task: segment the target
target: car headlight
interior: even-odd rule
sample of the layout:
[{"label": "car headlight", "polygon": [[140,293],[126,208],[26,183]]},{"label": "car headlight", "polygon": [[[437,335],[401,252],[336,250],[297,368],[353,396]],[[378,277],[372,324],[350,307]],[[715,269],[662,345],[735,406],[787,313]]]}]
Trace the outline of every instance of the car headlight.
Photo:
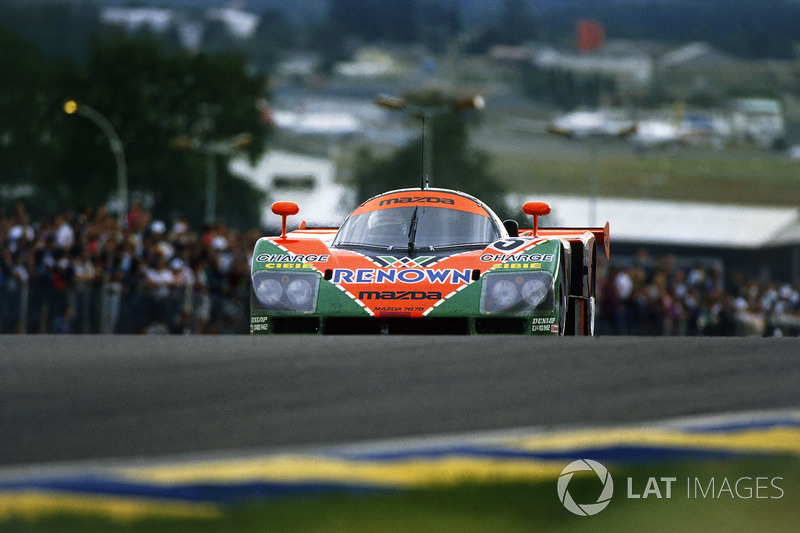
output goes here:
[{"label": "car headlight", "polygon": [[502,279],[492,284],[489,290],[491,298],[499,307],[504,308],[510,307],[512,305],[516,302],[519,296],[518,289],[512,281],[506,279]]},{"label": "car headlight", "polygon": [[313,312],[316,306],[316,299],[319,282],[319,276],[311,273],[287,273],[271,271],[256,271],[252,277],[252,290],[259,307],[263,309],[303,312]]},{"label": "car headlight", "polygon": [[291,303],[299,308],[307,307],[313,297],[314,289],[308,279],[292,279],[289,283],[286,289],[286,296]]},{"label": "car headlight", "polygon": [[542,271],[535,272],[525,272],[510,274],[489,274],[484,277],[480,308],[481,313],[504,312],[523,312],[538,309],[547,309],[553,307],[553,290],[554,280],[550,273]]},{"label": "car headlight", "polygon": [[531,306],[535,307],[542,303],[547,296],[552,282],[551,278],[548,283],[542,276],[538,276],[524,282],[521,291],[522,298]]},{"label": "car headlight", "polygon": [[283,294],[283,289],[281,285],[277,280],[269,278],[264,279],[261,275],[261,279],[255,280],[254,278],[253,285],[256,296],[261,303],[268,307],[273,306],[279,302]]}]

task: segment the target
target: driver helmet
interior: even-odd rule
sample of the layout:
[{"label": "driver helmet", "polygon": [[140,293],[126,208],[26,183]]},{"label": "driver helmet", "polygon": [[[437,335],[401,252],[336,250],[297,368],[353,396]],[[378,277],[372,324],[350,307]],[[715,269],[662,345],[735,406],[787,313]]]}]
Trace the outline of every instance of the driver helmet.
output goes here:
[{"label": "driver helmet", "polygon": [[373,212],[369,217],[368,224],[369,230],[377,234],[393,236],[402,236],[407,235],[406,223],[401,213],[394,209],[384,209]]}]

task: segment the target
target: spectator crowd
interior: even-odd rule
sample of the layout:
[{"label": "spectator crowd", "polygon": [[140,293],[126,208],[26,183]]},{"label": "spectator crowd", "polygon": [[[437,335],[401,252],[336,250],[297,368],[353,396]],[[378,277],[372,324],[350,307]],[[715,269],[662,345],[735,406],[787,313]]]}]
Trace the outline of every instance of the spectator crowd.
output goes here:
[{"label": "spectator crowd", "polygon": [[787,283],[765,282],[752,278],[748,279],[736,271],[725,277],[721,263],[697,261],[680,266],[674,256],[651,258],[645,249],[640,251],[634,259],[623,263],[611,261],[598,274],[597,286],[599,311],[596,328],[598,334],[635,335],[746,336],[800,336],[800,289]]},{"label": "spectator crowd", "polygon": [[[253,248],[260,231],[239,232],[217,223],[195,233],[186,220],[178,219],[168,226],[138,205],[133,206],[122,223],[104,208],[85,208],[76,213],[68,212],[41,223],[32,223],[22,203],[0,212],[0,333],[246,333],[249,329],[250,265]],[[796,286],[747,279],[736,273],[726,276],[719,264],[697,262],[680,266],[674,257],[651,258],[644,250],[631,260],[606,262],[597,274],[598,335],[800,335],[800,292]]]},{"label": "spectator crowd", "polygon": [[0,333],[231,333],[248,331],[250,257],[258,232],[239,233],[221,224],[210,225],[197,234],[185,220],[178,219],[170,226],[154,219],[138,204],[131,208],[123,224],[104,208],[87,208],[57,216],[43,223],[32,223],[23,204],[18,204],[8,211],[0,211]]}]

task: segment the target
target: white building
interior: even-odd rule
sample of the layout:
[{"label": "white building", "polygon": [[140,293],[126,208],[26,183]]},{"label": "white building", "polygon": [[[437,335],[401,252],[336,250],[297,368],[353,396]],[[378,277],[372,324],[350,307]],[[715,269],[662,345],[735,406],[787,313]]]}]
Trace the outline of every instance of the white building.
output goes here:
[{"label": "white building", "polygon": [[771,147],[785,138],[785,128],[781,102],[777,100],[753,98],[743,98],[732,101],[732,122],[733,132],[739,139],[753,142],[762,147]]},{"label": "white building", "polygon": [[543,69],[563,69],[582,75],[600,74],[613,78],[622,91],[639,91],[649,88],[652,82],[655,68],[654,63],[650,56],[628,42],[610,42],[600,51],[592,53],[578,53],[564,52],[548,46],[541,46],[534,49],[533,63]]},{"label": "white building", "polygon": [[272,201],[293,201],[299,205],[300,211],[296,219],[297,225],[302,219],[311,227],[338,227],[352,208],[353,196],[348,188],[335,182],[335,164],[331,159],[281,151],[266,152],[253,166],[245,157],[234,158],[230,166],[231,172],[250,181],[269,195],[269,200],[262,210],[261,223],[266,226],[275,226],[279,224],[276,217],[271,211]]},{"label": "white building", "polygon": [[146,30],[161,34],[175,29],[183,45],[190,49],[197,49],[201,45],[206,26],[210,23],[222,24],[228,34],[237,39],[246,39],[252,37],[258,28],[261,19],[259,15],[236,9],[211,9],[199,15],[188,11],[165,9],[145,8],[107,7],[101,10],[100,17],[101,23],[111,26],[121,27],[130,32]]}]

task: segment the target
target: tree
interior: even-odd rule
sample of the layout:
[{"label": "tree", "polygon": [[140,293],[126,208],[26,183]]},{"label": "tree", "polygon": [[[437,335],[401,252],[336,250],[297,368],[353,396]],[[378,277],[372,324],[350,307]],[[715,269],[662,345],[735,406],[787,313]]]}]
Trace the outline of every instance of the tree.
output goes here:
[{"label": "tree", "polygon": [[[501,217],[509,217],[504,199],[505,189],[488,171],[490,159],[486,154],[469,147],[468,123],[475,118],[473,112],[453,111],[431,118],[432,146],[432,164],[433,186],[458,190],[471,194],[485,202]],[[423,160],[423,140],[420,138],[409,143],[387,159],[376,159],[364,149],[360,154],[354,172],[357,196],[359,202],[391,189],[418,187],[421,183]],[[444,94],[431,93],[420,95],[411,95],[405,100],[416,105],[429,106],[450,106],[454,100]],[[422,131],[422,125],[418,118],[413,118]]]},{"label": "tree", "polygon": [[[7,32],[0,30],[0,81],[0,184],[12,195],[0,199],[0,201],[14,201],[13,191],[31,185],[41,173],[50,154],[49,149],[54,136],[55,127],[53,123],[50,105],[57,93],[57,77],[49,61],[32,45]],[[30,211],[32,215],[42,215],[43,202],[37,202]]]},{"label": "tree", "polygon": [[[92,43],[89,60],[83,68],[77,67],[63,73],[64,98],[72,98],[91,106],[107,117],[117,131],[125,147],[130,192],[153,200],[152,211],[160,218],[181,215],[200,222],[204,211],[206,159],[202,154],[176,150],[174,140],[182,137],[202,144],[244,133],[252,135],[251,156],[262,146],[266,133],[255,104],[263,94],[263,81],[248,74],[246,61],[240,56],[192,54],[181,50],[166,51],[154,41],[116,37],[110,40],[96,40]],[[58,189],[59,199],[67,206],[104,203],[114,189],[114,162],[103,133],[87,121],[61,117],[62,139],[54,154],[55,166],[41,179],[40,186]],[[238,220],[249,219],[251,224],[258,223],[261,194],[252,187],[227,174],[220,164],[217,183],[219,191],[236,189],[241,193],[231,212],[222,211],[226,204],[220,204],[219,217],[235,216]]]}]

